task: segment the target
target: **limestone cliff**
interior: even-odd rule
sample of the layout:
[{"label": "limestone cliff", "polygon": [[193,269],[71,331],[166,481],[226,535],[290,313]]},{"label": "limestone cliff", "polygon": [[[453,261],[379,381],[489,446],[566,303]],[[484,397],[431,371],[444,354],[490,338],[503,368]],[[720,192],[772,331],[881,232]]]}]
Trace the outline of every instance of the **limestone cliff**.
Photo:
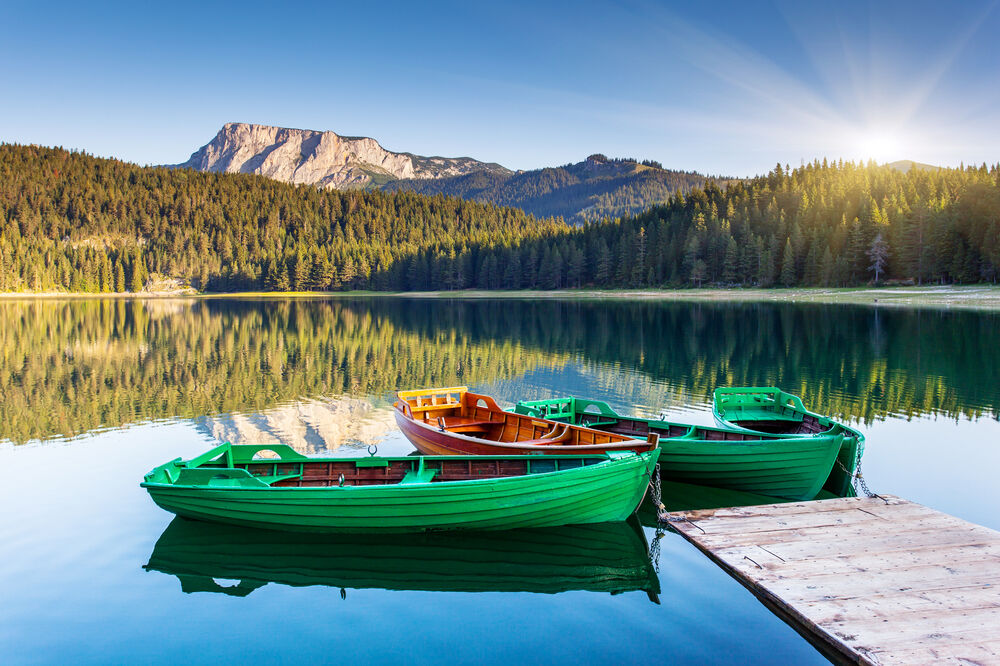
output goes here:
[{"label": "limestone cliff", "polygon": [[506,175],[512,173],[498,164],[481,162],[467,157],[454,158],[430,157],[387,151],[373,138],[341,136],[333,132],[293,129],[242,123],[227,123],[218,133],[213,140],[194,153],[188,161],[177,166],[191,168],[202,171],[257,174],[286,182],[338,189],[378,186],[397,179],[433,179],[458,176],[482,171]]}]

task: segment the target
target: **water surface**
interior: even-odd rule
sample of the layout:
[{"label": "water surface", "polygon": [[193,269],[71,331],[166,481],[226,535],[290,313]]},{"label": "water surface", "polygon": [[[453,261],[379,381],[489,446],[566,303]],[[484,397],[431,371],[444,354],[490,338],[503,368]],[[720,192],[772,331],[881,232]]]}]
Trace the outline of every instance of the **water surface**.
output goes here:
[{"label": "water surface", "polygon": [[871,486],[997,529],[1000,491],[991,477],[1000,464],[1000,358],[997,314],[811,305],[345,299],[305,300],[7,301],[0,303],[0,577],[0,653],[6,663],[204,660],[242,658],[296,661],[303,659],[478,663],[672,660],[681,663],[824,663],[823,657],[740,586],[677,536],[627,523],[610,529],[569,528],[529,534],[326,540],[321,537],[283,539],[174,524],[137,486],[144,472],[171,458],[196,454],[216,442],[285,443],[309,454],[359,455],[372,443],[387,455],[413,450],[394,428],[389,407],[395,389],[465,384],[505,402],[573,394],[604,399],[623,412],[710,424],[709,394],[716,385],[776,385],[803,396],[807,405],[860,426],[869,438],[863,468]]}]

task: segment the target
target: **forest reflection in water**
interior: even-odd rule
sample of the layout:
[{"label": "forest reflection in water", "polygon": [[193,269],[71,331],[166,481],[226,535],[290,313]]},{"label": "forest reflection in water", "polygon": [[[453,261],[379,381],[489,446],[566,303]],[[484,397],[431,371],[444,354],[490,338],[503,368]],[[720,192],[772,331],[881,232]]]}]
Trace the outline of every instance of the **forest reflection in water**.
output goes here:
[{"label": "forest reflection in water", "polygon": [[532,371],[560,372],[571,365],[601,376],[605,386],[644,403],[685,401],[705,404],[716,385],[776,385],[803,396],[815,408],[862,424],[889,416],[945,415],[955,417],[998,419],[1000,358],[996,345],[1000,315],[981,312],[761,303],[680,303],[601,301],[446,300],[386,298],[154,300],[11,300],[0,303],[0,438],[17,444],[162,419],[195,418],[206,433],[223,439],[247,424],[280,440],[286,420],[309,448],[329,448],[344,439],[368,439],[390,426],[384,409],[396,389],[437,385],[506,383],[516,393],[519,378]]}]

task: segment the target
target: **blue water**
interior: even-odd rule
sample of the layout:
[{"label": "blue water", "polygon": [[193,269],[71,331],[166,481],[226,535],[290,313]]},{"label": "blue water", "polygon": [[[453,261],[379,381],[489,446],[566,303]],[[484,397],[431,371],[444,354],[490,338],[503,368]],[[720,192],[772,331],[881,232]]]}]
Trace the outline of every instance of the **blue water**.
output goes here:
[{"label": "blue water", "polygon": [[[357,455],[374,441],[386,455],[412,450],[387,417],[392,388],[467,383],[506,402],[571,393],[601,398],[633,414],[667,411],[671,419],[711,423],[708,391],[715,383],[779,383],[822,411],[837,412],[863,429],[869,439],[863,467],[871,486],[998,529],[996,470],[1000,461],[996,346],[968,333],[996,330],[997,316],[851,311],[847,334],[813,350],[817,318],[842,319],[837,311],[781,307],[616,306],[609,317],[596,305],[525,304],[532,317],[553,329],[537,333],[532,322],[512,323],[505,310],[479,303],[359,302],[333,307],[264,301],[247,304],[114,305],[110,311],[53,302],[0,313],[19,326],[0,340],[0,384],[5,404],[0,410],[0,573],[0,661],[7,663],[160,663],[249,660],[507,664],[643,662],[773,664],[826,663],[818,652],[742,587],[677,535],[666,532],[659,540],[657,604],[643,588],[615,594],[570,589],[559,593],[422,591],[420,562],[409,563],[401,550],[399,569],[411,568],[412,590],[380,589],[377,578],[357,587],[293,586],[269,581],[241,598],[216,592],[184,592],[176,575],[143,569],[172,517],[154,506],[138,484],[145,471],[167,460],[201,453],[223,436],[237,442],[284,441],[312,454]],[[917,316],[924,335],[953,341],[951,348],[936,344],[934,360],[911,333]],[[646,526],[643,539],[653,543],[656,531]],[[220,589],[239,582],[219,579]]]}]

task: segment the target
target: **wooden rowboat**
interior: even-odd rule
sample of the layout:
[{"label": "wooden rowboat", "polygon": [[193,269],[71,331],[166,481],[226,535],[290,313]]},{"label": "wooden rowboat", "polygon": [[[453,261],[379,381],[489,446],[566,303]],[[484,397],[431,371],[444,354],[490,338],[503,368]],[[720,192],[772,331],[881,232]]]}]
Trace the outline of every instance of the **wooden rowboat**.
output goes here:
[{"label": "wooden rowboat", "polygon": [[[605,455],[428,457],[308,458],[283,445],[233,445],[226,443],[188,461],[177,459],[151,470],[141,484],[158,506],[182,517],[278,530],[341,532],[412,532],[455,529],[509,529],[624,520],[637,509],[655,467],[658,451],[642,453],[614,452]],[[264,451],[275,458],[259,458]]]},{"label": "wooden rowboat", "polygon": [[755,433],[671,422],[663,420],[626,417],[618,414],[606,402],[569,397],[559,399],[517,402],[516,413],[584,426],[616,434],[644,438],[654,434],[659,436],[661,477],[665,480],[729,489],[788,499],[813,499],[820,492],[831,473],[843,440],[843,434],[833,433],[804,437]]},{"label": "wooden rowboat", "polygon": [[716,389],[713,396],[713,416],[721,426],[747,433],[759,433],[809,437],[818,434],[843,434],[843,442],[835,466],[824,488],[840,496],[852,495],[852,482],[864,450],[864,435],[858,431],[805,408],[800,398],[774,387],[732,387]]},{"label": "wooden rowboat", "polygon": [[[206,592],[242,597],[270,583],[291,586],[326,586],[336,588],[470,592],[492,591],[550,593],[578,590],[615,594],[642,589],[656,602],[660,586],[649,555],[644,533],[636,520],[533,529],[484,532],[435,532],[412,534],[318,534],[278,532],[175,518],[160,536],[144,569],[177,576],[185,593]],[[220,585],[219,579],[239,582]]]},{"label": "wooden rowboat", "polygon": [[502,410],[491,397],[470,392],[466,387],[400,391],[394,406],[394,415],[401,431],[420,452],[428,455],[581,454],[603,453],[613,451],[649,451],[656,447],[657,435],[653,434],[645,441],[638,441],[629,434],[617,434],[564,422],[557,422]]}]

